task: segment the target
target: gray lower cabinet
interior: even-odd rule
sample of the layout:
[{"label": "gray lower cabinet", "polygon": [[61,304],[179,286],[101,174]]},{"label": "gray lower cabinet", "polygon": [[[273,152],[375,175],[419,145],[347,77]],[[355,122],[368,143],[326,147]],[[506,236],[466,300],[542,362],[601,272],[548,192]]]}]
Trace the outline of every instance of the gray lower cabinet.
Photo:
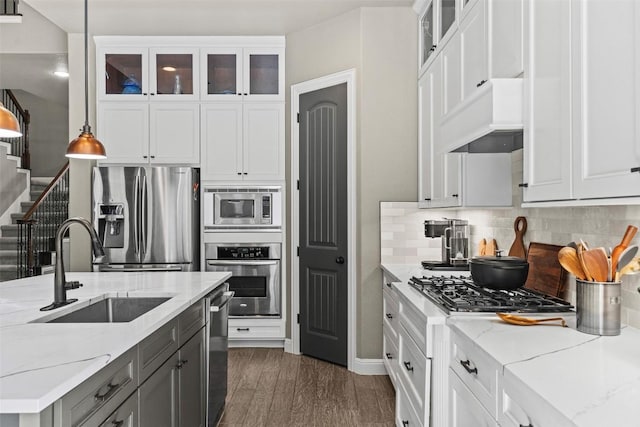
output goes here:
[{"label": "gray lower cabinet", "polygon": [[138,394],[134,393],[111,414],[99,427],[138,427],[139,423],[138,412]]},{"label": "gray lower cabinet", "polygon": [[175,353],[139,387],[139,411],[140,427],[176,426],[185,427],[197,427],[204,426],[205,420],[205,387],[206,373],[205,356],[206,347],[205,334],[206,328],[202,328]]}]

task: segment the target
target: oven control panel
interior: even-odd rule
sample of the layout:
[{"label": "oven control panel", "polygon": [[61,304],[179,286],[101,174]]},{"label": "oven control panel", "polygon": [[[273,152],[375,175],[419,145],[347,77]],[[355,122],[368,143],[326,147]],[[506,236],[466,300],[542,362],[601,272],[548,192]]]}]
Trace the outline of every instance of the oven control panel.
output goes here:
[{"label": "oven control panel", "polygon": [[219,246],[217,249],[217,255],[218,259],[270,259],[269,247],[253,246]]}]

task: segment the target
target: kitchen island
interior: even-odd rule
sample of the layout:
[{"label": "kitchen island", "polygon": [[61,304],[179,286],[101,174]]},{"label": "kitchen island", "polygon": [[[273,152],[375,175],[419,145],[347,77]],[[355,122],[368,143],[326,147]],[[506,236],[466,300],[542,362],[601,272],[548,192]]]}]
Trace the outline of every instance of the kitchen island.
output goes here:
[{"label": "kitchen island", "polygon": [[[173,321],[202,300],[229,277],[231,273],[195,272],[164,272],[136,273],[67,273],[67,280],[80,281],[84,286],[67,292],[69,298],[78,298],[76,302],[52,311],[39,311],[53,300],[53,275],[45,275],[0,283],[0,420],[2,425],[46,425],[39,414],[48,411],[68,393],[125,356],[134,354],[131,371],[138,370],[136,353],[142,353],[139,344],[148,340]],[[42,323],[49,319],[109,297],[149,297],[170,298],[161,304],[129,322],[115,323]],[[133,371],[132,382],[137,386],[143,381]],[[99,390],[96,395],[106,401],[105,392]],[[178,331],[173,331],[173,340],[178,341]],[[110,392],[112,384],[108,382],[106,393]],[[204,309],[199,315],[206,320]]]},{"label": "kitchen island", "polygon": [[[445,422],[433,422],[434,426],[496,425],[505,426],[636,426],[640,417],[640,407],[637,403],[640,395],[640,330],[623,324],[619,336],[600,336],[583,333],[575,329],[575,317],[572,313],[546,314],[522,314],[534,318],[563,316],[570,327],[565,328],[551,324],[536,326],[517,326],[504,323],[495,314],[447,314],[406,283],[411,276],[430,275],[419,266],[383,264],[385,297],[397,298],[400,302],[399,314],[400,322],[394,325],[406,338],[402,311],[411,308],[419,313],[424,322],[418,329],[434,335],[433,344],[446,343],[440,351],[424,351],[430,360],[432,380],[432,396],[447,395],[446,402],[433,401],[431,412]],[[400,382],[396,410],[411,406],[403,398],[412,396]],[[405,373],[401,364],[387,364],[390,374],[402,379]],[[445,324],[446,331],[431,333],[429,324]],[[402,352],[402,339],[397,360],[406,361],[412,355]],[[412,413],[408,410],[397,415],[400,423]]]}]

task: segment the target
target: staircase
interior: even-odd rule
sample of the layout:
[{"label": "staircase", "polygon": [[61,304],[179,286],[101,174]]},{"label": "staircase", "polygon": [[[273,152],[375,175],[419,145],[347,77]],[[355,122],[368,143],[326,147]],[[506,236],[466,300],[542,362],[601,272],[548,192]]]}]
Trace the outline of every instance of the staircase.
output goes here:
[{"label": "staircase", "polygon": [[[20,204],[21,212],[11,214],[12,224],[0,226],[0,281],[12,280],[19,277],[18,266],[21,259],[27,259],[28,255],[25,249],[18,251],[20,232],[18,222],[29,210],[51,182],[51,178],[31,178],[30,189],[31,200]],[[38,214],[37,236],[33,236],[38,248],[35,253],[36,274],[43,274],[53,272],[53,266],[55,262],[54,239],[48,236],[54,236],[61,218],[67,219],[68,215],[68,190],[59,192],[59,199],[50,205],[55,209]]]}]

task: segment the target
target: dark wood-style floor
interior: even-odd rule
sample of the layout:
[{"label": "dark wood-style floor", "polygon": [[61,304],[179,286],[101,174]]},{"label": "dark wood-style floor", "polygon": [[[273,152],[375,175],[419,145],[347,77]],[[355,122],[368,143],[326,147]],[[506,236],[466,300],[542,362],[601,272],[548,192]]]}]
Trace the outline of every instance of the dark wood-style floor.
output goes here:
[{"label": "dark wood-style floor", "polygon": [[307,427],[344,426],[394,426],[395,390],[387,376],[364,376],[355,374],[342,367],[304,356],[298,356],[286,353],[281,349],[251,348],[231,348],[229,352],[228,389],[225,412],[219,426],[223,427],[238,426],[303,426]]}]

